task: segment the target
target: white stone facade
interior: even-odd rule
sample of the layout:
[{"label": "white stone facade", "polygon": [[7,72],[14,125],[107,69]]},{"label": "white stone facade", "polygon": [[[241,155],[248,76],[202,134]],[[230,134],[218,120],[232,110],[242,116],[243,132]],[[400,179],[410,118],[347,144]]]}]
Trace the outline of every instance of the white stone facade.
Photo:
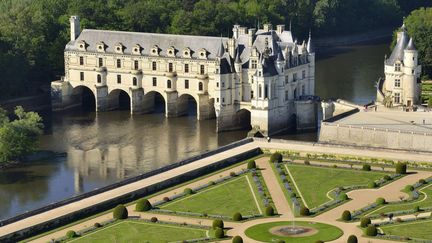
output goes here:
[{"label": "white stone facade", "polygon": [[232,38],[142,33],[96,30],[84,30],[80,33],[79,17],[73,15],[70,20],[71,24],[71,40],[65,48],[65,77],[52,83],[53,104],[56,109],[61,109],[76,103],[82,86],[90,89],[95,97],[96,111],[112,110],[118,107],[119,93],[123,91],[129,95],[131,113],[144,113],[153,111],[154,94],[158,93],[165,99],[165,111],[167,117],[183,115],[187,109],[187,103],[191,96],[197,102],[197,119],[210,119],[216,117],[218,131],[231,130],[246,126],[245,121],[250,119],[250,125],[265,135],[277,133],[294,126],[299,129],[316,128],[316,105],[314,94],[315,70],[315,56],[311,40],[298,44],[293,39],[291,32],[284,29],[284,25],[278,25],[275,31],[270,24],[265,24],[263,29],[247,29],[238,25],[234,26]]}]

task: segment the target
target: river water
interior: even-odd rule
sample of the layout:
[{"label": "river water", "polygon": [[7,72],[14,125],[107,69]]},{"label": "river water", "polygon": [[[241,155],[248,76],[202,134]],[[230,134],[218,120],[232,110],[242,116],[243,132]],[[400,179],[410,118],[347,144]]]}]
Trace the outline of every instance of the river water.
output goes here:
[{"label": "river water", "polygon": [[[246,137],[247,131],[228,132],[217,134],[215,120],[197,121],[195,116],[165,119],[162,113],[132,116],[126,111],[117,111],[95,114],[94,112],[74,111],[65,113],[49,114],[44,117],[47,128],[46,134],[40,140],[40,148],[61,152],[67,152],[68,156],[45,161],[32,162],[19,167],[0,170],[0,219],[6,218],[115,182],[125,178],[149,171]],[[342,98],[359,103],[367,103],[375,98],[375,82],[383,73],[383,60],[389,46],[382,44],[364,46],[346,47],[329,50],[323,50],[316,63],[316,94],[324,98]],[[282,138],[312,141],[316,140],[316,132],[306,134],[290,134],[281,136]]]}]

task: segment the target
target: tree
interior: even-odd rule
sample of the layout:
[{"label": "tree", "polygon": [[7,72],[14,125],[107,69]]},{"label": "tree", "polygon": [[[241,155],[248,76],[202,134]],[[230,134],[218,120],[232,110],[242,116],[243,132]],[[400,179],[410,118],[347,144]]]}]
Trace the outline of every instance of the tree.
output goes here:
[{"label": "tree", "polygon": [[220,239],[224,237],[224,233],[223,229],[219,228],[217,228],[214,233],[215,237],[215,238]]},{"label": "tree", "polygon": [[378,232],[377,233],[377,229],[376,226],[372,225],[370,225],[366,228],[365,233],[368,236],[376,236]]},{"label": "tree", "polygon": [[405,163],[398,162],[396,165],[396,174],[406,174],[407,172],[407,164]]},{"label": "tree", "polygon": [[370,183],[369,181],[368,188],[376,188],[377,186],[376,182],[372,181]]},{"label": "tree", "polygon": [[234,236],[236,237],[233,237],[232,243],[243,243],[243,241],[242,237],[238,236]]},{"label": "tree", "polygon": [[242,215],[238,212],[237,212],[235,213],[234,213],[233,217],[233,221],[239,221],[243,220],[243,219]]},{"label": "tree", "polygon": [[113,218],[116,219],[127,219],[128,217],[128,211],[125,206],[120,204],[121,205],[116,206],[113,211]]},{"label": "tree", "polygon": [[137,201],[136,208],[135,210],[139,212],[141,212],[148,211],[152,209],[152,206],[150,202],[146,199],[141,199]]},{"label": "tree", "polygon": [[75,231],[71,230],[69,230],[68,232],[67,230],[66,237],[66,238],[71,239],[77,237],[78,235]]},{"label": "tree", "polygon": [[350,211],[346,210],[342,213],[341,219],[345,221],[350,221],[352,218]]},{"label": "tree", "polygon": [[361,219],[360,226],[363,228],[367,227],[370,223],[371,225],[371,219],[368,217],[364,217],[362,218]]},{"label": "tree", "polygon": [[[432,96],[429,96],[427,106],[429,107],[427,108],[432,108]],[[429,76],[431,76],[430,74]]]},{"label": "tree", "polygon": [[376,199],[376,204],[381,205],[385,204],[386,202],[387,201],[383,198],[381,197]]},{"label": "tree", "polygon": [[194,194],[194,191],[190,188],[185,188],[184,190],[184,194],[189,195]]},{"label": "tree", "polygon": [[268,216],[273,216],[274,214],[274,208],[271,206],[267,206],[265,210],[265,215]]},{"label": "tree", "polygon": [[364,171],[371,171],[371,166],[368,164],[364,164],[362,168]]},{"label": "tree", "polygon": [[358,241],[357,237],[354,235],[350,235],[348,238],[347,243],[357,243]]},{"label": "tree", "polygon": [[249,162],[248,160],[247,168],[250,169],[255,169],[256,168],[256,164],[255,160],[250,160]]},{"label": "tree", "polygon": [[213,220],[212,224],[212,228],[215,229],[219,228],[223,229],[224,227],[224,222],[222,220],[218,219],[214,220]]},{"label": "tree", "polygon": [[277,152],[276,152],[272,154],[270,158],[270,162],[282,162],[282,160],[283,158],[281,153]]}]

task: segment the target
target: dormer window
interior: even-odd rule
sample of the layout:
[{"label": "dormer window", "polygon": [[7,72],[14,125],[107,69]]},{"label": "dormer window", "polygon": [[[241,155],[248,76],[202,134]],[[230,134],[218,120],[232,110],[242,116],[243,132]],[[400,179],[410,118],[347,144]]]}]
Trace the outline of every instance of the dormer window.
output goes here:
[{"label": "dormer window", "polygon": [[133,47],[132,52],[134,55],[140,55],[142,50],[142,47],[138,44],[137,44]]},{"label": "dormer window", "polygon": [[203,49],[200,49],[198,53],[198,57],[201,59],[207,59],[207,54],[208,54],[207,50]]},{"label": "dormer window", "polygon": [[114,47],[116,53],[120,53],[123,54],[124,49],[125,49],[122,43],[117,43]]},{"label": "dormer window", "polygon": [[106,45],[105,43],[101,41],[102,42],[97,43],[97,51],[100,52],[105,52],[106,50]]},{"label": "dormer window", "polygon": [[82,40],[78,42],[78,49],[81,51],[86,51],[88,45],[87,44],[85,41]]},{"label": "dormer window", "polygon": [[156,45],[154,45],[151,49],[151,55],[155,56],[159,56],[160,48]]},{"label": "dormer window", "polygon": [[167,51],[167,56],[171,57],[175,57],[176,53],[176,49],[172,46],[168,48]]},{"label": "dormer window", "polygon": [[185,48],[183,51],[183,57],[186,58],[191,58],[192,54],[192,52],[190,48]]}]

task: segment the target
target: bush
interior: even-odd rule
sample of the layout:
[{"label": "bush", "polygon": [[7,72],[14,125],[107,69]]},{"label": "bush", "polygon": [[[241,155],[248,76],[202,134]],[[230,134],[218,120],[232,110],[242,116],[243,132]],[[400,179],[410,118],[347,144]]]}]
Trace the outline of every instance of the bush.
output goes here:
[{"label": "bush", "polygon": [[363,164],[362,170],[367,171],[371,171],[371,166],[368,164]]},{"label": "bush", "polygon": [[368,184],[368,188],[376,188],[377,186],[376,182],[373,181]]},{"label": "bush", "polygon": [[310,165],[310,161],[308,160],[304,160],[304,164],[306,165]]},{"label": "bush", "polygon": [[419,182],[421,184],[426,184],[426,183],[425,179],[420,179]]},{"label": "bush", "polygon": [[310,215],[310,211],[307,207],[303,206],[302,206],[300,210],[300,215],[303,216],[308,216]]},{"label": "bush", "polygon": [[219,228],[223,229],[224,227],[224,222],[222,220],[218,219],[214,220],[213,219],[212,228],[215,229]]},{"label": "bush", "polygon": [[212,185],[216,185],[216,182],[212,181],[211,181],[207,184]]},{"label": "bush", "polygon": [[414,187],[411,185],[407,185],[405,188],[406,191],[414,191]]},{"label": "bush", "polygon": [[342,200],[348,200],[349,199],[346,193],[342,193],[339,195],[339,199]]},{"label": "bush", "polygon": [[389,181],[393,179],[388,175],[386,175],[382,178],[384,178],[384,180]]},{"label": "bush", "polygon": [[267,206],[269,207],[266,207],[265,211],[265,215],[268,216],[273,216],[274,214],[274,208],[271,206]]},{"label": "bush", "polygon": [[347,243],[358,243],[358,240],[356,236],[354,235],[350,235],[348,238]]},{"label": "bush", "polygon": [[396,174],[406,174],[407,170],[407,164],[405,163],[398,162],[396,165]]},{"label": "bush", "polygon": [[248,161],[247,165],[247,169],[255,169],[256,167],[256,162],[253,160],[249,160],[251,161]]},{"label": "bush", "polygon": [[296,193],[292,192],[290,195],[290,197],[295,198],[297,197]]},{"label": "bush", "polygon": [[419,206],[415,206],[414,208],[414,212],[419,212],[420,211],[420,207]]},{"label": "bush", "polygon": [[232,218],[234,222],[235,221],[239,221],[243,220],[243,219],[242,215],[238,212],[234,214]]},{"label": "bush", "polygon": [[370,225],[366,228],[365,233],[368,236],[376,236],[378,232],[377,233],[377,229],[374,225]]},{"label": "bush", "polygon": [[283,159],[281,154],[278,152],[273,153],[270,157],[270,162],[282,162],[282,158]]},{"label": "bush", "polygon": [[190,188],[185,188],[184,190],[184,194],[189,195],[195,194],[194,193],[194,191]]},{"label": "bush", "polygon": [[363,228],[365,228],[369,225],[371,224],[371,219],[367,217],[363,217],[365,218],[361,218],[360,226]]},{"label": "bush", "polygon": [[169,197],[164,197],[163,200],[165,202],[169,202],[170,201]]},{"label": "bush", "polygon": [[341,219],[345,221],[350,221],[352,217],[351,218],[351,214],[350,211],[346,210],[342,213]]},{"label": "bush", "polygon": [[149,220],[153,223],[154,223],[158,222],[158,218],[157,217],[153,217]]},{"label": "bush", "polygon": [[70,239],[74,238],[78,236],[76,232],[72,230],[68,230],[70,231],[67,231],[66,236],[69,240]]},{"label": "bush", "polygon": [[379,205],[382,205],[386,203],[386,200],[383,198],[381,197],[376,199],[376,203]]},{"label": "bush", "polygon": [[152,209],[152,206],[150,202],[146,199],[141,199],[137,201],[135,209],[136,211],[141,212],[148,211]]},{"label": "bush", "polygon": [[94,222],[94,227],[96,228],[100,228],[102,225],[100,223],[96,222],[95,224]]},{"label": "bush", "polygon": [[232,243],[243,243],[243,241],[242,237],[238,236],[235,236],[232,241]]},{"label": "bush", "polygon": [[318,240],[316,241],[314,242],[316,243],[324,243],[324,241]]},{"label": "bush", "polygon": [[230,172],[230,176],[233,177],[237,176],[238,175],[234,172]]},{"label": "bush", "polygon": [[224,233],[223,229],[219,228],[217,228],[214,233],[215,237],[215,238],[220,239],[224,237]]},{"label": "bush", "polygon": [[285,241],[284,240],[280,240],[280,239],[275,242],[277,243],[285,243]]},{"label": "bush", "polygon": [[120,204],[121,205],[116,206],[113,211],[113,218],[116,219],[124,219],[128,218],[128,212],[125,206]]}]

